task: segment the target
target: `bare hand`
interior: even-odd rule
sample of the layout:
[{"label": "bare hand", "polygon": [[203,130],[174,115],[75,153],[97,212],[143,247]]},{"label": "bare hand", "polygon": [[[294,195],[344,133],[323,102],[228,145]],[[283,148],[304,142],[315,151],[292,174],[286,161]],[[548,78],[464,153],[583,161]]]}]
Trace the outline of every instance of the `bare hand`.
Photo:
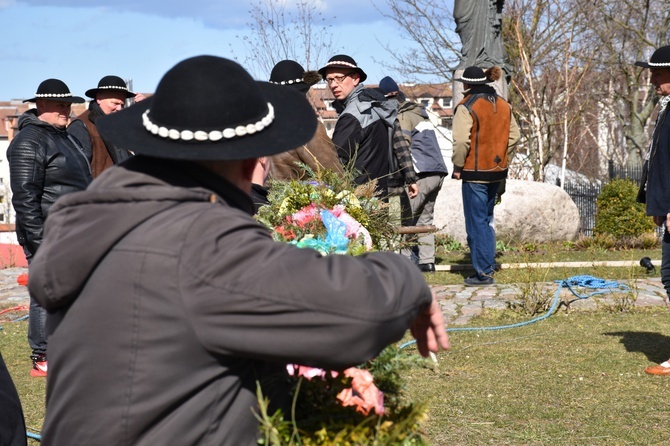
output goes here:
[{"label": "bare hand", "polygon": [[413,183],[408,186],[408,194],[409,198],[413,198],[417,196],[419,191],[419,189],[417,183]]},{"label": "bare hand", "polygon": [[461,172],[459,171],[455,171],[454,169],[454,172],[452,174],[452,179],[460,179],[461,175]]},{"label": "bare hand", "polygon": [[430,352],[436,352],[440,349],[447,350],[450,346],[448,336],[446,332],[444,318],[440,307],[437,301],[434,291],[431,291],[432,295],[432,303],[422,311],[415,319],[410,327],[410,331],[412,335],[416,340],[419,353],[426,358]]},{"label": "bare hand", "polygon": [[146,97],[145,95],[141,93],[137,93],[134,98],[135,103],[139,102],[145,99],[146,99]]}]

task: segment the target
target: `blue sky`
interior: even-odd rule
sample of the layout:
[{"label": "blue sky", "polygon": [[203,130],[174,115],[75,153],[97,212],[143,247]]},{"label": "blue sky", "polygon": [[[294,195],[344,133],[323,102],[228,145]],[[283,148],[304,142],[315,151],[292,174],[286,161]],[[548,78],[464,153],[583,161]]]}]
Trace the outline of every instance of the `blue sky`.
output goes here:
[{"label": "blue sky", "polygon": [[[240,36],[248,32],[250,1],[243,0],[0,0],[0,22],[2,26],[2,43],[0,47],[0,101],[32,97],[41,81],[53,77],[66,81],[74,95],[84,96],[85,90],[95,87],[102,76],[113,74],[132,80],[134,91],[152,92],[163,74],[178,62],[194,55],[210,54],[243,61],[247,53]],[[371,1],[351,0],[322,0],[324,17],[334,17],[332,31],[335,44],[357,60],[370,77],[368,83],[375,83],[389,73],[373,61],[384,59],[386,53],[379,42],[401,47],[411,46],[410,42],[400,40],[394,23],[384,18]],[[262,74],[253,73],[258,79],[263,78]],[[285,0],[290,4],[296,0]]]}]

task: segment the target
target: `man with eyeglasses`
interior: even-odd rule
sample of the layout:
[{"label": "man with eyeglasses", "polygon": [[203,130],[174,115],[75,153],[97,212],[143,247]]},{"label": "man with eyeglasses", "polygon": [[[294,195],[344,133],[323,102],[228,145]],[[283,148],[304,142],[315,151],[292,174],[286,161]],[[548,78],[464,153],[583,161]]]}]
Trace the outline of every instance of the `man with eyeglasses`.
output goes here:
[{"label": "man with eyeglasses", "polygon": [[355,181],[358,185],[377,179],[377,189],[385,199],[388,192],[388,180],[391,151],[390,146],[390,136],[396,116],[383,107],[384,97],[375,97],[375,92],[365,88],[363,84],[367,76],[352,57],[345,55],[335,55],[319,71],[336,99],[333,105],[339,114],[332,138],[337,149],[340,160],[345,167],[353,166],[357,173]]},{"label": "man with eyeglasses", "polygon": [[89,158],[93,178],[95,178],[107,168],[119,163],[130,157],[131,153],[127,150],[118,148],[101,137],[97,129],[96,120],[101,117],[122,110],[125,106],[127,99],[132,98],[137,101],[144,97],[129,90],[124,80],[118,76],[108,75],[100,80],[97,88],[87,90],[85,94],[94,100],[89,103],[88,109],[74,119],[68,127],[68,133],[76,137],[82,144]]}]

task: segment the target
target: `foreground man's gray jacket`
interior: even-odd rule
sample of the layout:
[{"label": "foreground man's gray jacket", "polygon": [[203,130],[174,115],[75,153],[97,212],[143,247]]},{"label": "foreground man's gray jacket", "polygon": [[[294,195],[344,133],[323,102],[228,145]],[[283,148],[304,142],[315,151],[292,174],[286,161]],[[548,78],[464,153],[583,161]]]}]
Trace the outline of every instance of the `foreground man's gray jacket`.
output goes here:
[{"label": "foreground man's gray jacket", "polygon": [[432,301],[430,291],[417,267],[394,253],[374,253],[361,257],[337,256],[321,257],[316,251],[273,242],[267,230],[250,217],[252,202],[243,192],[195,164],[169,162],[139,156],[104,172],[86,191],[68,195],[54,205],[47,221],[45,239],[30,268],[30,290],[49,312],[49,372],[47,384],[47,410],[42,445],[255,445],[258,432],[256,409],[256,381],[264,382],[288,362],[340,370],[361,363],[375,356],[385,346],[400,339],[418,312]]}]

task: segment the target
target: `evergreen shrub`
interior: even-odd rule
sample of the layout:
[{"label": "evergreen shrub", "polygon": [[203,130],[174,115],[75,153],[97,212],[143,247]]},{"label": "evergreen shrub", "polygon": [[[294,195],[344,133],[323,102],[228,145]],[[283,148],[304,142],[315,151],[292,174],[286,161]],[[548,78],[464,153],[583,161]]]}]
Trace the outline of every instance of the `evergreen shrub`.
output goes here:
[{"label": "evergreen shrub", "polygon": [[630,180],[622,179],[616,179],[605,185],[602,189],[596,201],[596,209],[594,233],[596,236],[609,235],[616,237],[637,237],[654,231],[655,226],[651,218],[645,215],[645,205],[636,201],[638,186]]}]

